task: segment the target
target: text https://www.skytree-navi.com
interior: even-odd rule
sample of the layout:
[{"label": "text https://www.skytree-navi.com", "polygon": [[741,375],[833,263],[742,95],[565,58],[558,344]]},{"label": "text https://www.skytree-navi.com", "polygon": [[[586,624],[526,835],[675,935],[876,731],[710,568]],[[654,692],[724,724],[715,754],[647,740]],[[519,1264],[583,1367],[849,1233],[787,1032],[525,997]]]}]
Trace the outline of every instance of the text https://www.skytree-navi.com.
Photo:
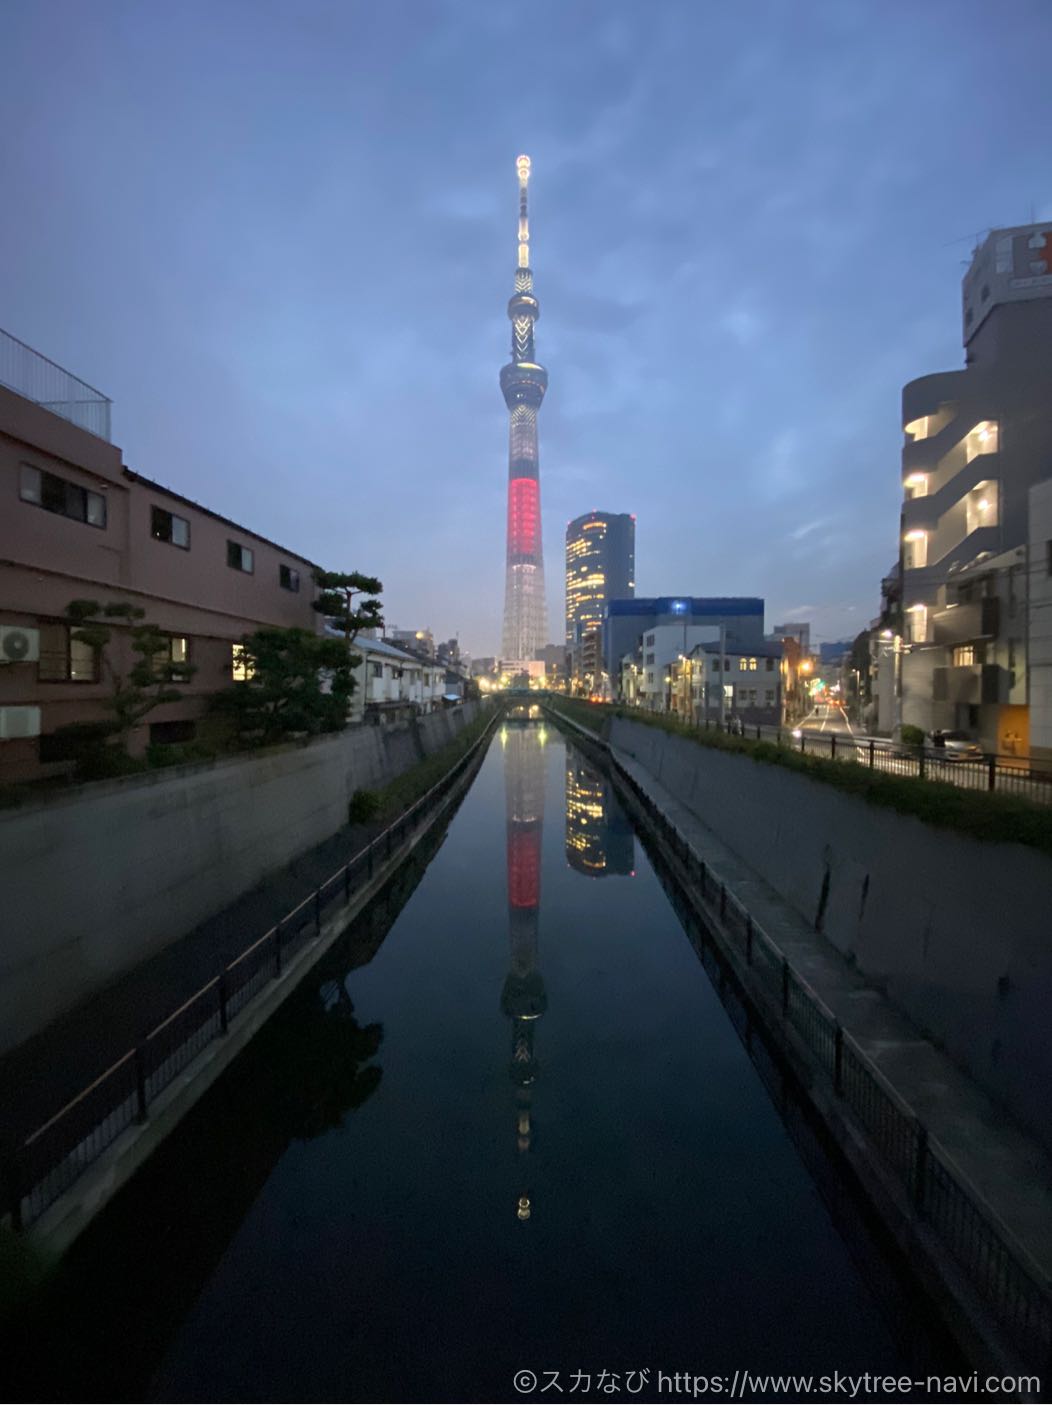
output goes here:
[{"label": "text https://www.skytree-navi.com", "polygon": [[966,1400],[1041,1398],[1041,1379],[1036,1375],[929,1375],[920,1377],[876,1373],[768,1374],[739,1369],[731,1373],[716,1374],[643,1368],[632,1371],[593,1370],[518,1370],[512,1379],[518,1396],[550,1399],[577,1395],[578,1399],[631,1398],[646,1400],[673,1398],[739,1401],[789,1400],[798,1401],[820,1400],[845,1401],[881,1399]]}]

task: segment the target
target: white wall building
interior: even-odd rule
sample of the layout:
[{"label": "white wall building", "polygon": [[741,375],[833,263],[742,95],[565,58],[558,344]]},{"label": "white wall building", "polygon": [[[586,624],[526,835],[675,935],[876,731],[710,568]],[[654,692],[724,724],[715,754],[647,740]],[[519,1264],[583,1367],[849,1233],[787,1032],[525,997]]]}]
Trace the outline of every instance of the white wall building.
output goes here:
[{"label": "white wall building", "polygon": [[446,669],[442,663],[412,655],[382,639],[363,638],[359,635],[352,648],[363,659],[355,671],[356,686],[351,698],[351,721],[395,719],[403,719],[416,715],[425,715],[442,707],[446,684]]}]

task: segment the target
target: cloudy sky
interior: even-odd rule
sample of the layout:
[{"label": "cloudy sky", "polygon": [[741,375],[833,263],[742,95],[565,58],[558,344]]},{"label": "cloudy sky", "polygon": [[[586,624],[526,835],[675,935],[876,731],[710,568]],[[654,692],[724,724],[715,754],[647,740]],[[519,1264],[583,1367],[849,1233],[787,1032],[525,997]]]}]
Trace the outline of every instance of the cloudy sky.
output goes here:
[{"label": "cloudy sky", "polygon": [[944,0],[812,3],[680,0],[478,0],[207,0],[5,0],[0,120],[0,324],[114,398],[114,436],[129,466],[334,569],[364,569],[383,577],[388,623],[454,634],[475,655],[498,650],[503,589],[507,417],[496,380],[510,343],[505,310],[516,258],[516,154],[530,153],[533,268],[542,311],[536,345],[552,381],[540,419],[542,491],[552,639],[560,638],[564,524],[591,508],[636,512],[638,593],[762,594],[769,623],[809,618],[819,639],[850,637],[876,612],[880,578],[897,552],[901,383],[960,363],[959,282],[978,230],[1052,217],[1052,4],[1036,0],[1001,7]]}]

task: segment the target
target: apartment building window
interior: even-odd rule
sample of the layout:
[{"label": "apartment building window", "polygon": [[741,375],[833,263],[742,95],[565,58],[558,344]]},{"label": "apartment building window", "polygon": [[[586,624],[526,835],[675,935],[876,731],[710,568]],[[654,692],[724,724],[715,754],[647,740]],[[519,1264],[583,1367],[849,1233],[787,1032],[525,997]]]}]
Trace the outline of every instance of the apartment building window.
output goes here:
[{"label": "apartment building window", "polygon": [[107,523],[106,498],[99,493],[88,490],[79,485],[28,464],[21,464],[20,496],[23,501],[37,505],[50,512],[103,529]]},{"label": "apartment building window", "polygon": [[279,580],[281,588],[293,592],[298,593],[300,589],[300,571],[282,563],[279,567]]},{"label": "apartment building window", "polygon": [[775,691],[772,689],[767,689],[765,693],[765,700],[766,706],[770,707],[774,705],[775,701]]},{"label": "apartment building window", "polygon": [[99,680],[99,663],[96,651],[88,644],[72,637],[73,632],[68,625],[56,623],[45,623],[40,626],[38,680],[42,682],[64,682],[93,683]]},{"label": "apartment building window", "polygon": [[758,666],[757,659],[754,657],[750,657],[748,661],[748,666],[750,671],[756,671]]},{"label": "apartment building window", "polygon": [[227,540],[227,563],[230,568],[247,573],[254,573],[254,554],[252,550],[232,540]]},{"label": "apartment building window", "polygon": [[654,674],[653,670],[648,670],[646,675],[647,683],[652,685],[654,681]]},{"label": "apartment building window", "polygon": [[646,639],[646,643],[648,647],[655,645],[655,634],[651,632]]},{"label": "apartment building window", "polygon": [[232,676],[234,681],[248,681],[253,678],[255,670],[250,657],[244,645],[235,643],[232,647]]},{"label": "apartment building window", "polygon": [[184,549],[189,549],[190,541],[190,525],[188,520],[157,506],[151,506],[151,537],[156,540],[163,541]]},{"label": "apartment building window", "polygon": [[166,640],[166,649],[158,658],[159,671],[172,682],[187,682],[191,675],[189,666],[190,660],[190,640],[184,636],[169,636]]},{"label": "apartment building window", "polygon": [[646,656],[645,662],[651,665],[655,663],[655,652],[649,652]]},{"label": "apartment building window", "polygon": [[739,659],[739,671],[748,671],[748,661],[744,656]]},{"label": "apartment building window", "polygon": [[975,651],[973,645],[956,646],[953,650],[953,667],[969,667],[975,665]]}]

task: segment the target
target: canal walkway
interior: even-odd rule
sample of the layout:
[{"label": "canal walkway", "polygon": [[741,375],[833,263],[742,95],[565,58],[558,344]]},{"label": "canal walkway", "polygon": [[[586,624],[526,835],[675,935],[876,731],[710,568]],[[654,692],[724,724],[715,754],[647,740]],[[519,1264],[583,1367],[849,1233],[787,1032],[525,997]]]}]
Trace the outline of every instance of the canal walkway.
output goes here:
[{"label": "canal walkway", "polygon": [[0,1057],[0,1135],[5,1143],[31,1133],[152,1030],[285,913],[293,909],[381,831],[381,821],[347,826],[103,990],[61,1016],[38,1035]]}]

